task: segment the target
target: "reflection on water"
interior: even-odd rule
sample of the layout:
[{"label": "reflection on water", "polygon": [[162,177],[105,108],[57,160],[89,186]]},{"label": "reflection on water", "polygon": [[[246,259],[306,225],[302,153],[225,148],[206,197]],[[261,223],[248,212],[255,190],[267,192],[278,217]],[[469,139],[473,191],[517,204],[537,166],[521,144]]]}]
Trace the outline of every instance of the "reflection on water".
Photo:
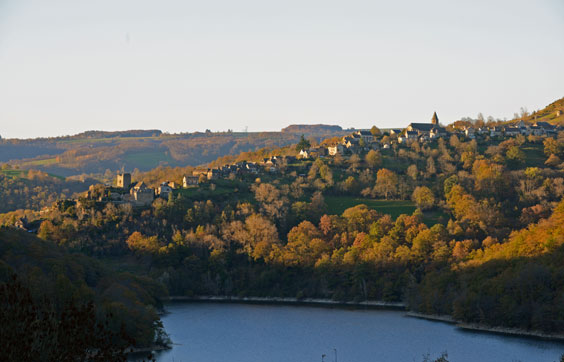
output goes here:
[{"label": "reflection on water", "polygon": [[556,362],[564,351],[564,344],[524,338],[463,331],[449,324],[406,317],[403,312],[384,310],[360,310],[295,306],[206,303],[180,303],[167,305],[168,314],[163,317],[164,326],[175,344],[172,350],[157,353],[157,361],[192,362],[279,362],[321,361],[324,353],[324,361],[333,362],[336,356],[339,362],[406,361],[423,361],[423,355],[429,353],[433,358],[447,350],[450,362],[491,361]]}]

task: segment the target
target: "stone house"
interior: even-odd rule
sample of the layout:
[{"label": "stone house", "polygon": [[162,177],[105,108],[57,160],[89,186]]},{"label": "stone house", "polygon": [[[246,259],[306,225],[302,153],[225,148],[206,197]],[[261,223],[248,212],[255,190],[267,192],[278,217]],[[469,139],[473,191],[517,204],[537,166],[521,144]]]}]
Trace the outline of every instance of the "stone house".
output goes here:
[{"label": "stone house", "polygon": [[206,176],[207,177],[208,170],[195,170],[192,172],[192,176],[194,176],[198,177],[202,175]]},{"label": "stone house", "polygon": [[415,141],[419,138],[419,134],[415,131],[406,131],[406,132],[398,137],[398,143],[403,144],[407,144],[411,142]]},{"label": "stone house", "polygon": [[550,123],[541,121],[542,122],[537,122],[533,125],[539,127],[545,130],[546,131],[551,131],[555,129],[556,127]]},{"label": "stone house", "polygon": [[25,216],[15,221],[14,226],[15,228],[20,229],[26,231],[28,230],[28,221],[26,217]]},{"label": "stone house", "polygon": [[430,139],[434,139],[438,138],[445,137],[449,134],[448,133],[444,127],[436,126],[435,126],[430,130],[429,135]]},{"label": "stone house", "polygon": [[219,178],[220,176],[220,171],[217,169],[208,169],[207,174],[207,179],[210,180],[214,180]]},{"label": "stone house", "polygon": [[492,127],[491,129],[490,127],[490,137],[498,137],[502,136],[502,132],[500,128],[496,127]]},{"label": "stone house", "polygon": [[245,169],[250,173],[254,174],[258,174],[259,173],[259,169],[255,163],[246,163],[245,165]]},{"label": "stone house", "polygon": [[145,183],[142,181],[134,185],[130,190],[130,194],[132,198],[133,203],[138,206],[145,206],[149,205],[153,202],[155,194],[153,189],[147,187]]},{"label": "stone house", "polygon": [[475,129],[472,127],[466,127],[464,131],[465,136],[470,139],[475,139]]},{"label": "stone house", "polygon": [[515,127],[505,127],[504,132],[505,136],[516,136],[520,134],[521,133],[519,128]]},{"label": "stone house", "polygon": [[197,187],[199,183],[199,176],[184,176],[183,179],[183,183],[182,187],[184,188]]},{"label": "stone house", "polygon": [[374,137],[370,131],[362,130],[358,131],[356,131],[355,134],[357,135],[367,143],[371,143],[374,141]]},{"label": "stone house", "polygon": [[168,199],[169,196],[173,191],[172,187],[170,187],[168,182],[163,182],[157,189],[157,195],[162,198]]},{"label": "stone house", "polygon": [[535,136],[544,136],[546,135],[546,131],[541,127],[537,126],[531,126],[530,128],[529,126],[530,134],[531,134]]}]

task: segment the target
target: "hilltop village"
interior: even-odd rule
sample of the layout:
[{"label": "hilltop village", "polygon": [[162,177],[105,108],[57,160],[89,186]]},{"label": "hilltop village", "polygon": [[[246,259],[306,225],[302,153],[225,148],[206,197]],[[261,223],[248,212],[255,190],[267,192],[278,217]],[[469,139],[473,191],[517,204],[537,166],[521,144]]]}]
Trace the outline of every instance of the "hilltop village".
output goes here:
[{"label": "hilltop village", "polygon": [[[387,129],[381,130],[375,127],[369,130],[356,130],[350,134],[337,139],[328,139],[312,147],[308,140],[297,144],[295,155],[276,155],[257,161],[242,161],[211,168],[194,170],[191,175],[184,175],[181,183],[163,180],[157,188],[148,187],[143,180],[133,183],[131,173],[119,173],[115,185],[94,185],[81,197],[75,201],[79,204],[87,201],[108,202],[116,204],[129,204],[135,207],[150,206],[156,197],[167,199],[175,190],[197,188],[203,183],[220,179],[233,179],[244,176],[258,176],[262,174],[276,174],[280,168],[302,160],[314,160],[318,158],[329,158],[342,157],[346,159],[354,155],[366,155],[370,150],[384,152],[410,147],[414,142],[422,145],[435,142],[439,139],[448,139],[455,134],[460,140],[501,141],[519,136],[556,137],[563,128],[544,122],[527,123],[520,121],[502,126],[489,126],[476,127],[466,124],[454,124],[447,127],[441,126],[436,111],[430,123],[411,123],[403,129]],[[304,172],[297,176],[305,176]]]},{"label": "hilltop village", "polygon": [[[297,136],[292,144],[253,147],[237,154],[227,154],[202,167],[161,165],[150,170],[99,174],[96,183],[74,192],[65,190],[67,181],[6,168],[5,185],[22,184],[21,189],[11,188],[1,196],[4,203],[15,193],[49,182],[60,182],[61,196],[51,207],[20,209],[0,215],[0,225],[36,233],[39,245],[54,245],[95,257],[165,289],[162,294],[181,296],[230,296],[324,298],[336,301],[381,301],[406,304],[414,312],[452,316],[453,320],[468,323],[495,321],[495,326],[562,334],[564,323],[561,312],[564,204],[564,132],[554,119],[564,107],[544,111],[538,121],[523,117],[512,122],[484,122],[461,120],[442,127],[436,114],[429,123],[412,123],[403,129],[351,129],[327,137]],[[542,314],[514,303],[521,298],[527,306],[538,300],[548,301]],[[36,237],[12,230],[6,230],[18,236]],[[130,311],[129,305],[119,310]]]}]

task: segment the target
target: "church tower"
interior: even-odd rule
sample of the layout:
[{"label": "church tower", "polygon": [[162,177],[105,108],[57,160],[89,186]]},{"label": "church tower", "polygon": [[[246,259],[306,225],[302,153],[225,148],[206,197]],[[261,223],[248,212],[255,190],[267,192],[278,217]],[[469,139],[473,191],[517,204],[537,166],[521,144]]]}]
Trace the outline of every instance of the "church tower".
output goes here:
[{"label": "church tower", "polygon": [[436,112],[435,111],[432,118],[432,122],[430,122],[434,125],[439,125],[439,120]]},{"label": "church tower", "polygon": [[131,184],[131,174],[129,173],[121,173],[117,175],[117,187],[120,188],[129,188],[129,187]]}]

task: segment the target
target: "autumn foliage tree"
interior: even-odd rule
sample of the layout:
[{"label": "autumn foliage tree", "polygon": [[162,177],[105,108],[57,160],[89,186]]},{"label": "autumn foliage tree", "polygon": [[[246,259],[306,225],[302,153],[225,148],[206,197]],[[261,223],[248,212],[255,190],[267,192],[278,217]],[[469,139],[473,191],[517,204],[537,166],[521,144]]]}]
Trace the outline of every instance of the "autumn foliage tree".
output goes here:
[{"label": "autumn foliage tree", "polygon": [[370,150],[365,156],[365,160],[368,166],[373,169],[381,166],[382,162],[382,158],[380,153],[379,152],[374,150]]},{"label": "autumn foliage tree", "polygon": [[157,236],[145,236],[139,232],[135,230],[129,237],[126,242],[129,248],[134,251],[143,252],[151,252],[153,253],[159,251],[160,245]]},{"label": "autumn foliage tree", "polygon": [[377,193],[385,197],[386,201],[390,196],[394,196],[397,192],[398,179],[397,175],[393,171],[383,168],[377,172],[377,178],[375,188],[374,188]]},{"label": "autumn foliage tree", "polygon": [[435,202],[435,198],[433,193],[428,187],[424,186],[417,186],[413,192],[412,199],[421,210],[427,210],[433,208]]}]

